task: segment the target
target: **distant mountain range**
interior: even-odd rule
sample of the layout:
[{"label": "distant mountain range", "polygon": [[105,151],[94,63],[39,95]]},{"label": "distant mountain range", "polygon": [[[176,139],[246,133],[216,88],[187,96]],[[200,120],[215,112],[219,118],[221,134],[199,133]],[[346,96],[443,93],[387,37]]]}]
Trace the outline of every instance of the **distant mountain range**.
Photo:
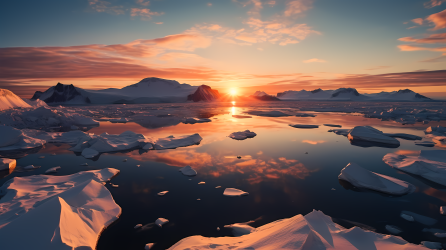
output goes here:
[{"label": "distant mountain range", "polygon": [[113,88],[98,90],[88,90],[76,87],[72,85],[66,85],[59,83],[43,92],[37,91],[34,95],[31,100],[41,100],[50,104],[108,104],[175,103],[191,101],[249,101],[294,101],[298,100],[313,101],[383,101],[434,101],[429,98],[414,92],[408,89],[390,92],[385,92],[370,94],[360,94],[355,88],[341,88],[334,90],[328,90],[316,89],[311,91],[303,90],[297,91],[291,90],[279,93],[276,96],[268,94],[262,91],[257,91],[252,95],[243,97],[239,96],[235,97],[219,93],[219,92],[206,85],[196,86],[192,86],[188,84],[181,84],[176,81],[152,77],[146,78],[135,84],[130,85],[120,89]]},{"label": "distant mountain range", "polygon": [[317,89],[310,91],[305,90],[295,91],[291,90],[283,92],[277,94],[277,97],[281,100],[305,100],[336,101],[412,101],[416,102],[421,101],[433,101],[432,99],[416,93],[409,89],[402,90],[390,92],[384,92],[369,94],[360,94],[356,89],[352,88],[340,88],[335,90],[327,90]]}]

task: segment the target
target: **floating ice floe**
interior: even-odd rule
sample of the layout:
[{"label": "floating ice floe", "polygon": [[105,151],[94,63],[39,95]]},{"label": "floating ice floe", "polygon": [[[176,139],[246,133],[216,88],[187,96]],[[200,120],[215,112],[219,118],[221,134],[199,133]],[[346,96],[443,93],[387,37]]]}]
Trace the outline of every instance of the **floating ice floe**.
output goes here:
[{"label": "floating ice floe", "polygon": [[401,213],[401,217],[409,221],[415,221],[425,225],[431,226],[437,223],[437,220],[429,217],[418,214],[413,212],[407,211],[402,211]]},{"label": "floating ice floe", "polygon": [[435,146],[443,148],[446,148],[446,136],[436,136],[432,138],[432,140],[435,144]]},{"label": "floating ice floe", "polygon": [[163,196],[169,192],[170,191],[161,191],[163,192],[160,192],[156,195],[160,196]]},{"label": "floating ice floe", "polygon": [[435,127],[429,126],[425,131],[426,134],[431,134],[439,136],[445,136],[446,134],[446,128],[439,125]]},{"label": "floating ice floe", "polygon": [[333,127],[339,127],[339,128],[343,126],[339,125],[333,124],[323,124],[324,126]]},{"label": "floating ice floe", "polygon": [[172,137],[161,138],[157,140],[154,144],[154,148],[158,150],[161,149],[172,149],[180,147],[185,147],[187,146],[199,144],[201,142],[202,138],[199,134],[195,133],[197,134],[183,136],[176,138],[172,136]]},{"label": "floating ice floe", "polygon": [[242,196],[250,194],[247,192],[245,192],[241,190],[233,188],[226,188],[224,191],[223,195],[228,196]]},{"label": "floating ice floe", "polygon": [[395,138],[400,138],[408,140],[421,140],[422,138],[422,137],[414,135],[403,133],[383,133],[384,135]]},{"label": "floating ice floe", "polygon": [[421,150],[418,155],[403,155],[392,153],[387,154],[383,157],[383,161],[387,164],[402,171],[417,175],[418,175],[429,180],[446,186],[446,151],[442,150]]},{"label": "floating ice floe", "polygon": [[433,147],[435,146],[435,142],[431,141],[422,141],[420,142],[415,142],[415,145],[420,146],[429,147]]},{"label": "floating ice floe", "polygon": [[230,138],[237,140],[243,140],[248,138],[252,138],[256,136],[257,134],[254,132],[248,131],[250,130],[246,130],[244,131],[234,132],[229,135]]},{"label": "floating ice floe", "polygon": [[206,183],[202,181],[203,182],[199,182],[198,185],[204,185]]},{"label": "floating ice floe", "polygon": [[261,116],[272,117],[277,117],[290,116],[292,115],[279,111],[267,111],[252,110],[247,112],[245,112],[251,115]]},{"label": "floating ice floe", "polygon": [[96,150],[91,148],[84,148],[82,151],[82,156],[88,159],[91,158],[93,158],[99,154],[100,153]]},{"label": "floating ice floe", "polygon": [[439,242],[423,241],[420,243],[427,248],[432,249],[443,249],[442,246],[443,245]]},{"label": "floating ice floe", "polygon": [[393,234],[397,235],[401,233],[402,231],[401,229],[395,226],[391,225],[386,225],[385,227],[387,231],[388,231]]},{"label": "floating ice floe", "polygon": [[137,229],[142,227],[144,225],[140,224],[138,224],[134,226],[134,229]]},{"label": "floating ice floe", "polygon": [[186,166],[182,168],[178,171],[182,172],[183,175],[190,176],[196,176],[197,174],[196,169],[195,171],[192,167],[188,166]]},{"label": "floating ice floe", "polygon": [[16,150],[20,150],[34,148],[43,146],[47,141],[28,136],[21,131],[12,127],[0,125],[0,151]]},{"label": "floating ice floe", "polygon": [[237,236],[236,237],[244,235],[249,234],[255,231],[255,228],[248,225],[246,224],[248,223],[234,223],[236,224],[226,225],[223,227],[227,228],[231,228],[233,236]]},{"label": "floating ice floe", "polygon": [[348,135],[348,139],[351,141],[365,141],[369,142],[376,143],[388,144],[397,146],[401,145],[399,141],[391,137],[386,135],[381,131],[369,126],[357,126],[350,130]]},{"label": "floating ice floe", "polygon": [[351,129],[330,129],[332,130],[328,130],[328,132],[334,132],[334,133],[339,135],[348,136],[349,133]]},{"label": "floating ice floe", "polygon": [[318,128],[319,126],[320,125],[315,125],[299,124],[289,124],[289,126],[296,128]]},{"label": "floating ice floe", "polygon": [[121,118],[117,119],[109,119],[108,121],[112,123],[127,123],[128,121],[128,119],[126,118]]},{"label": "floating ice floe", "polygon": [[191,118],[187,118],[183,121],[184,124],[188,124],[203,123],[210,122],[213,120],[206,118],[199,119]]},{"label": "floating ice floe", "polygon": [[80,152],[87,148],[93,149],[101,153],[106,152],[121,151],[141,147],[141,143],[145,145],[146,138],[141,134],[137,134],[131,131],[126,131],[118,135],[111,135],[107,133],[103,133],[97,136],[92,136],[92,139],[85,141],[80,141],[77,145],[70,149],[71,150],[76,152]]},{"label": "floating ice floe", "polygon": [[1,158],[0,161],[0,171],[7,170],[13,170],[16,166],[16,161],[15,159]]},{"label": "floating ice floe", "polygon": [[56,167],[51,168],[45,171],[45,173],[56,173],[61,167],[60,166],[56,166]]},{"label": "floating ice floe", "polygon": [[315,117],[317,116],[313,114],[303,113],[298,113],[294,115],[297,117]]},{"label": "floating ice floe", "polygon": [[347,181],[356,187],[372,189],[373,190],[395,195],[402,195],[406,194],[415,190],[415,187],[411,184],[407,182],[388,176],[369,171],[354,163],[350,163],[341,170],[341,174],[337,178]]},{"label": "floating ice floe", "polygon": [[446,206],[441,206],[440,209],[440,214],[445,215],[446,215]]},{"label": "floating ice floe", "polygon": [[156,225],[160,227],[161,227],[165,224],[169,222],[169,220],[164,218],[158,218],[155,222]]},{"label": "floating ice floe", "polygon": [[154,243],[147,243],[144,248],[144,250],[149,250],[153,247]]},{"label": "floating ice floe", "polygon": [[23,168],[23,169],[28,170],[32,170],[40,168],[40,166],[28,165],[24,167]]},{"label": "floating ice floe", "polygon": [[425,250],[424,246],[412,244],[397,236],[387,235],[381,234],[355,227],[347,229],[333,222],[331,218],[320,211],[314,211],[304,216],[298,215],[291,218],[283,219],[272,222],[257,228],[250,233],[239,237],[215,237],[191,236],[181,240],[168,249],[171,250],[178,250],[189,249],[200,250],[209,249],[209,246],[218,246],[218,249],[294,249],[310,250],[329,249],[349,250],[368,249],[391,250],[399,249],[414,250]]},{"label": "floating ice floe", "polygon": [[[100,182],[109,180],[120,171],[116,169],[106,168],[106,169],[87,171],[65,176],[37,175],[22,177],[16,177],[4,183],[0,190],[1,199],[0,214],[0,233],[2,237],[1,248],[12,250],[33,249],[37,248],[42,249],[95,249],[99,235],[105,228],[118,218],[121,213],[121,209],[114,201],[110,193]],[[26,235],[26,240],[22,239]]]},{"label": "floating ice floe", "polygon": [[88,163],[81,163],[83,164],[79,164],[82,166],[88,166]]}]

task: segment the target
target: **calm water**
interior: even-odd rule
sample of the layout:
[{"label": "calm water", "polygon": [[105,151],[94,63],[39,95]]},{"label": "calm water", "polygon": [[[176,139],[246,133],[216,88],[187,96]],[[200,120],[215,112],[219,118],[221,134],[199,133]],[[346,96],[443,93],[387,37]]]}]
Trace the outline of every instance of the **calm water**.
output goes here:
[{"label": "calm water", "polygon": [[[402,145],[398,148],[362,147],[351,145],[346,137],[327,132],[331,127],[321,126],[317,129],[298,129],[289,127],[290,122],[321,125],[325,123],[338,124],[346,128],[362,125],[370,125],[385,132],[398,132],[425,136],[423,131],[427,126],[442,124],[433,122],[428,125],[401,125],[395,122],[364,118],[360,114],[319,113],[313,118],[286,117],[276,118],[254,116],[242,119],[231,117],[247,111],[249,107],[226,105],[216,107],[188,104],[183,107],[168,105],[154,104],[144,106],[149,110],[163,110],[167,113],[193,112],[196,117],[210,117],[213,122],[198,124],[179,124],[163,127],[132,123],[120,124],[101,122],[100,126],[88,131],[97,134],[104,132],[115,134],[130,130],[153,138],[198,133],[203,137],[201,144],[177,149],[142,152],[138,150],[102,155],[95,161],[86,159],[68,150],[69,146],[65,144],[50,144],[38,151],[18,159],[18,166],[41,165],[40,169],[30,172],[19,173],[15,172],[0,180],[0,185],[12,177],[45,173],[47,169],[57,166],[62,167],[56,175],[66,175],[81,171],[111,167],[121,170],[120,174],[111,181],[120,188],[113,188],[107,185],[115,200],[122,208],[122,216],[102,233],[97,249],[142,249],[146,243],[156,242],[154,249],[166,249],[181,239],[193,235],[202,235],[207,237],[230,236],[231,231],[222,227],[229,224],[254,220],[253,226],[257,227],[278,219],[309,213],[314,209],[321,210],[343,226],[350,227],[354,225],[366,226],[380,233],[388,233],[384,227],[388,224],[398,226],[404,230],[401,236],[414,244],[424,240],[445,242],[429,233],[421,232],[426,226],[416,222],[409,222],[399,217],[401,210],[407,210],[437,219],[438,223],[432,227],[446,230],[446,218],[439,215],[439,206],[446,205],[446,188],[423,179],[392,169],[381,160],[389,152],[440,149],[416,146],[413,141],[399,139]],[[354,162],[369,170],[407,181],[418,187],[414,193],[399,197],[394,197],[376,192],[352,189],[347,185],[339,182],[337,176],[349,162]],[[230,133],[247,129],[256,132],[257,136],[251,139],[236,141],[227,137]],[[226,197],[221,194],[227,186],[249,192],[249,196],[237,197]],[[191,166],[199,172],[196,177],[183,176],[178,169],[187,165]],[[266,103],[255,108],[287,108],[291,103]],[[160,216],[171,221],[162,228],[151,225]],[[142,230],[132,229],[138,223],[149,224]],[[157,193],[166,190],[170,192],[160,198]],[[89,166],[79,166],[87,161]],[[203,180],[206,185],[197,185]],[[102,109],[98,105],[91,109]]]}]

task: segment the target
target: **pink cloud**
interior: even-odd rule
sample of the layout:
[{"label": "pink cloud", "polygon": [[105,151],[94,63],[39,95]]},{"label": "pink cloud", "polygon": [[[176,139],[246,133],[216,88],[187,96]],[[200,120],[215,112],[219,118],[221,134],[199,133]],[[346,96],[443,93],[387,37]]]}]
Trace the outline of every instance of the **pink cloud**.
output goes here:
[{"label": "pink cloud", "polygon": [[427,17],[426,20],[434,24],[436,26],[431,30],[437,30],[441,29],[446,28],[446,9],[438,13],[433,14]]},{"label": "pink cloud", "polygon": [[446,55],[446,47],[439,47],[433,48],[423,47],[408,45],[398,45],[398,48],[402,51],[432,51],[445,53],[442,55]]},{"label": "pink cloud", "polygon": [[315,63],[313,62],[322,63],[326,63],[327,61],[322,59],[314,58],[306,60],[305,60],[302,62],[307,63]]},{"label": "pink cloud", "polygon": [[288,17],[291,16],[305,12],[310,9],[312,8],[313,0],[291,0],[293,1],[289,1],[286,5],[286,8],[284,12],[284,15]]},{"label": "pink cloud", "polygon": [[417,25],[422,25],[423,23],[423,19],[421,18],[418,18],[410,20],[414,23],[419,24]]},{"label": "pink cloud", "polygon": [[430,44],[439,43],[446,43],[446,33],[440,33],[438,34],[433,34],[428,36],[428,37],[420,38],[406,37],[400,38],[397,40],[405,42],[426,43]]},{"label": "pink cloud", "polygon": [[212,3],[207,3],[207,6],[210,7],[212,6]]},{"label": "pink cloud", "polygon": [[150,3],[150,1],[138,0],[136,2],[136,3],[143,6],[148,6]]},{"label": "pink cloud", "polygon": [[131,8],[131,12],[130,14],[132,17],[139,16],[141,17],[141,20],[151,20],[152,18],[152,16],[159,16],[164,14],[164,12],[153,12],[149,10],[151,9],[141,8]]},{"label": "pink cloud", "polygon": [[110,2],[99,0],[89,0],[89,4],[92,9],[98,12],[103,12],[111,14],[117,14],[115,15],[125,14],[125,9],[124,11],[123,6],[113,6]]},{"label": "pink cloud", "polygon": [[427,8],[432,8],[438,6],[439,6],[443,3],[446,2],[446,0],[431,0],[429,1],[424,3],[424,6]]}]

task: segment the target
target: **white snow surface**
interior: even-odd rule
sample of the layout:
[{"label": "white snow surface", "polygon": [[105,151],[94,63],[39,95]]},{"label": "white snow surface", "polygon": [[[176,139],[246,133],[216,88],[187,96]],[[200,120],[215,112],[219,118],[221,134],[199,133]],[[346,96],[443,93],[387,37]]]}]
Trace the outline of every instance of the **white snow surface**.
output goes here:
[{"label": "white snow surface", "polygon": [[0,200],[0,234],[2,238],[1,248],[10,250],[37,249],[57,250],[67,249],[95,249],[99,234],[109,225],[118,218],[121,213],[121,209],[114,201],[110,193],[100,182],[109,180],[120,171],[112,168],[105,169],[87,171],[65,176],[37,175],[22,177],[16,177],[4,183],[0,190],[0,194],[4,195]]},{"label": "white snow surface", "polygon": [[415,187],[411,184],[407,182],[388,176],[372,172],[354,163],[350,163],[340,171],[341,173],[338,178],[349,182],[353,185],[357,187],[366,188],[394,195],[403,195],[411,192],[415,190]]},{"label": "white snow surface", "polygon": [[333,222],[331,218],[320,211],[314,211],[304,216],[300,215],[285,219],[275,221],[257,228],[249,234],[238,237],[216,237],[190,236],[176,243],[168,250],[179,250],[190,249],[199,250],[212,248],[221,249],[260,249],[265,250],[282,249],[319,250],[328,249],[351,250],[366,249],[389,250],[425,250],[426,248],[422,246],[409,243],[400,237],[396,236],[379,234],[374,232],[355,227],[347,229]]},{"label": "white snow surface", "polygon": [[248,223],[234,223],[236,224],[226,225],[223,227],[227,228],[231,228],[233,236],[237,236],[236,237],[244,235],[249,234],[255,231],[255,228],[248,225],[246,224]]},{"label": "white snow surface", "polygon": [[399,141],[391,137],[386,135],[381,131],[370,126],[357,126],[355,127],[349,131],[348,138],[351,141],[356,140],[363,141],[367,141],[377,143],[389,144],[394,145],[400,145]]},{"label": "white snow surface", "polygon": [[182,172],[183,175],[190,176],[196,176],[197,174],[196,169],[195,171],[192,167],[188,166],[186,166],[182,168],[178,171]]},{"label": "white snow surface", "polygon": [[41,139],[36,138],[29,136],[21,131],[12,127],[0,125],[0,151],[16,150],[20,150],[34,148],[42,146],[47,142]]},{"label": "white snow surface", "polygon": [[446,186],[446,151],[442,150],[422,150],[416,155],[402,155],[394,153],[388,153],[383,157],[383,161],[390,166],[399,170],[413,174],[418,175],[429,180],[437,183]]},{"label": "white snow surface", "polygon": [[0,161],[0,171],[14,169],[16,166],[16,161],[15,159],[1,158]]},{"label": "white snow surface", "polygon": [[237,140],[243,140],[248,138],[252,138],[256,136],[257,134],[254,132],[248,131],[250,130],[246,130],[244,131],[234,132],[229,135],[230,138]]},{"label": "white snow surface", "polygon": [[28,108],[32,106],[30,105],[22,99],[13,93],[13,92],[6,89],[1,89],[0,87],[0,110],[3,110],[15,108]]}]

